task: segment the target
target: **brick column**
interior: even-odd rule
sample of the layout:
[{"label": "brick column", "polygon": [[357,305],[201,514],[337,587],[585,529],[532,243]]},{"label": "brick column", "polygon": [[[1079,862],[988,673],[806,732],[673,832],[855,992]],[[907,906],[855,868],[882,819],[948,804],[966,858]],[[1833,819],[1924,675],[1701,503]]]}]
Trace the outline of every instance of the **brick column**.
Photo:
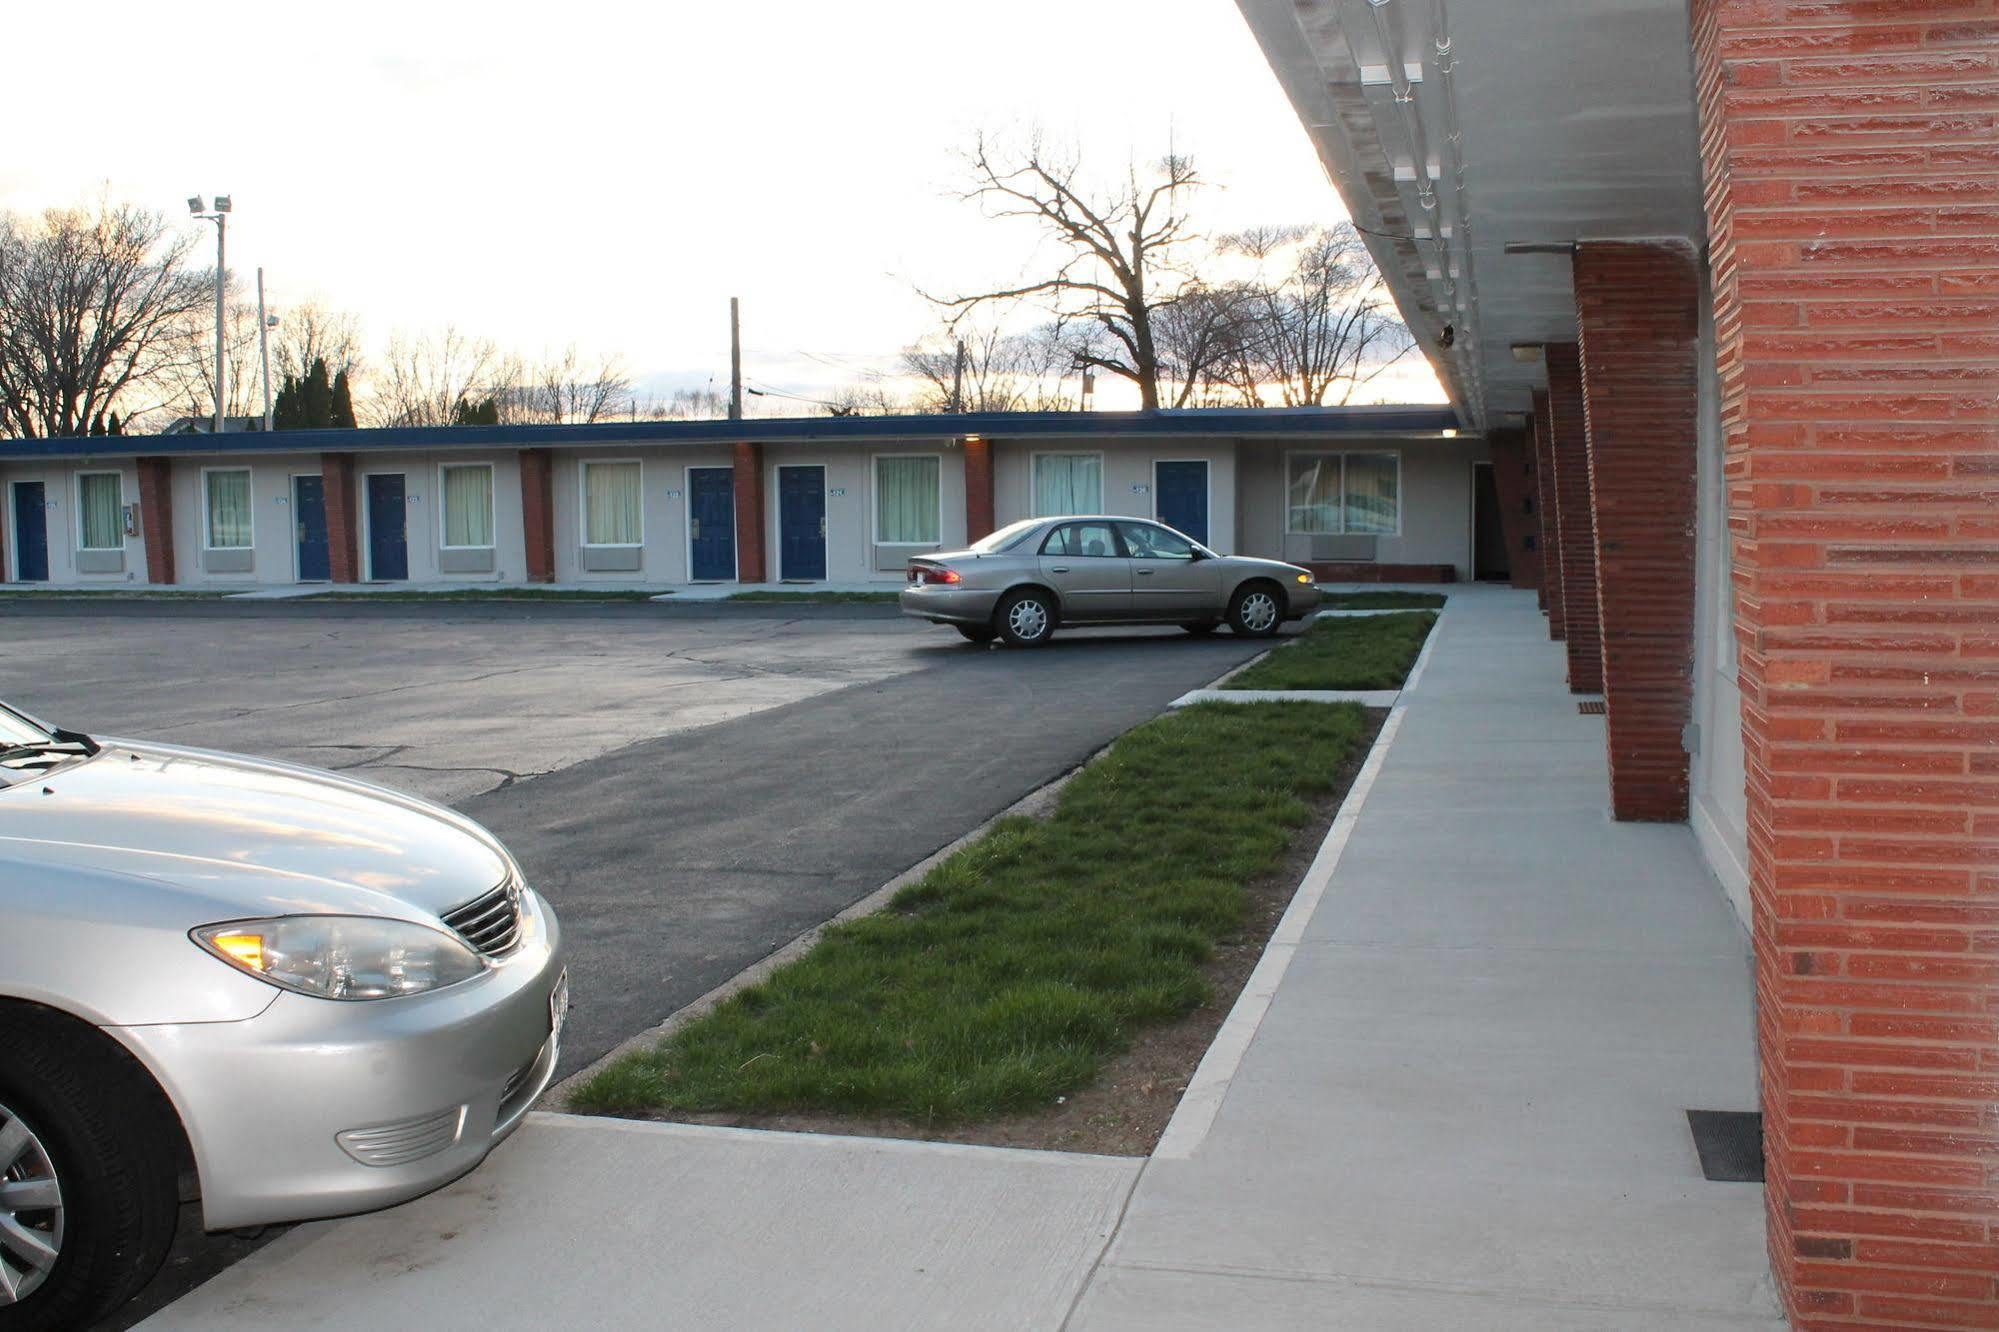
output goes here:
[{"label": "brick column", "polygon": [[555,579],[553,529],[552,456],[548,449],[520,449],[518,456],[522,501],[523,528],[527,582],[552,583]]},{"label": "brick column", "polygon": [[1587,427],[1590,484],[1613,814],[1619,819],[1682,822],[1688,817],[1689,762],[1683,739],[1692,701],[1698,392],[1699,260],[1690,243],[1585,242],[1578,247],[1574,268]]},{"label": "brick column", "polygon": [[1567,650],[1569,687],[1574,693],[1597,693],[1602,691],[1602,665],[1596,575],[1594,520],[1590,497],[1585,409],[1579,351],[1576,344],[1549,344],[1545,350],[1560,538],[1563,635]]},{"label": "brick column", "polygon": [[177,582],[173,527],[172,465],[170,457],[141,457],[136,460],[139,496],[139,520],[146,557],[148,582],[157,585],[171,585]]},{"label": "brick column", "polygon": [[1535,489],[1539,503],[1539,539],[1541,583],[1539,601],[1548,618],[1550,639],[1561,642],[1565,637],[1558,495],[1555,480],[1556,474],[1549,394],[1544,390],[1534,390],[1533,395],[1533,415],[1530,423],[1536,463]]},{"label": "brick column", "polygon": [[995,530],[994,492],[994,466],[990,441],[979,437],[968,437],[963,440],[967,542],[976,541]]},{"label": "brick column", "polygon": [[1535,485],[1531,450],[1524,430],[1494,431],[1488,441],[1503,532],[1508,552],[1510,585],[1518,589],[1539,587],[1538,516],[1531,498]]},{"label": "brick column", "polygon": [[737,442],[733,447],[738,581],[758,584],[767,581],[767,535],[763,444],[756,442]]},{"label": "brick column", "polygon": [[356,509],[358,500],[353,453],[322,453],[322,475],[329,555],[329,578],[333,584],[352,584],[360,581],[357,547],[359,524]]},{"label": "brick column", "polygon": [[1727,464],[1748,788],[1747,831],[1762,1068],[1770,1254],[1791,1316],[1814,1329],[1846,1326],[1999,1327],[1999,517],[1999,311],[1999,157],[1993,135],[1999,12],[1990,0],[1899,0],[1891,4],[1774,4],[1761,0],[1693,0],[1693,28]]}]

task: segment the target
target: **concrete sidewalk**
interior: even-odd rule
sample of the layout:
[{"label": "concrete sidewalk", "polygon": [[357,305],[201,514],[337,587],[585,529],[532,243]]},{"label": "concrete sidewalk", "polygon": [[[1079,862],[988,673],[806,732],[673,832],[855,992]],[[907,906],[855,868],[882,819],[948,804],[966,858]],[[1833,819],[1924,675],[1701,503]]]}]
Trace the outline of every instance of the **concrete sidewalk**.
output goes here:
[{"label": "concrete sidewalk", "polygon": [[695,1328],[1782,1328],[1764,1257],[1760,1187],[1702,1180],[1683,1110],[1755,1108],[1747,941],[1684,827],[1616,825],[1607,818],[1602,719],[1579,716],[1530,594],[1466,588],[1453,593],[1420,681],[1407,691],[1303,892],[1154,1155],[1148,1161],[537,1116],[483,1168],[433,1197],[374,1216],[302,1227],[144,1324],[152,1328],[617,1326]]}]

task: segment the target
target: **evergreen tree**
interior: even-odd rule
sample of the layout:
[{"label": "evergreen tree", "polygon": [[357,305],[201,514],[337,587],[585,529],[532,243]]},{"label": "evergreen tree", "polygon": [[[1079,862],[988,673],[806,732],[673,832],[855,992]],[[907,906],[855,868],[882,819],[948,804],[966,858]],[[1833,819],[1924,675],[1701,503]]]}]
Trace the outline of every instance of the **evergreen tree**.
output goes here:
[{"label": "evergreen tree", "polygon": [[332,392],[331,425],[337,428],[357,428],[357,421],[351,395],[351,387],[347,369],[342,369],[334,378]]},{"label": "evergreen tree", "polygon": [[114,412],[109,417],[107,433],[113,436],[120,436],[124,435],[123,423],[118,414]]},{"label": "evergreen tree", "polygon": [[453,424],[462,426],[499,425],[499,414],[496,400],[489,396],[476,404],[461,398],[454,406]]},{"label": "evergreen tree", "polygon": [[283,379],[274,401],[273,410],[273,429],[278,430],[287,430],[299,428],[297,417],[297,389],[295,379],[287,373]]},{"label": "evergreen tree", "polygon": [[333,391],[328,368],[323,358],[314,357],[301,386],[300,399],[300,412],[303,428],[312,429],[327,428],[333,424]]}]

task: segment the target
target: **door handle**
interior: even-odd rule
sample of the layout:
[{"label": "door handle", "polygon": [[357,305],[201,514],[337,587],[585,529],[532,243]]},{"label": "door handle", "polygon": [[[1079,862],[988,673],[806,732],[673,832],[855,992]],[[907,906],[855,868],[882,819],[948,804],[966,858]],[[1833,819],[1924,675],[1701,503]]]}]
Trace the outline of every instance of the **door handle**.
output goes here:
[{"label": "door handle", "polygon": [[1137,575],[1143,577],[1148,577],[1153,575],[1155,571],[1149,568],[1142,568],[1135,571]]},{"label": "door handle", "polygon": [[1069,566],[1054,565],[1056,566],[1050,566],[1050,572],[1055,573],[1066,573],[1070,572]]},{"label": "door handle", "polygon": [[306,541],[306,532],[305,525],[302,521],[297,524],[297,543],[303,545]]},{"label": "door handle", "polygon": [[819,535],[822,541],[827,537],[827,520],[823,515],[819,521]]},{"label": "door handle", "polygon": [[700,540],[701,535],[700,528],[700,521],[697,519],[693,519],[690,525],[690,535],[691,539],[696,541]]}]

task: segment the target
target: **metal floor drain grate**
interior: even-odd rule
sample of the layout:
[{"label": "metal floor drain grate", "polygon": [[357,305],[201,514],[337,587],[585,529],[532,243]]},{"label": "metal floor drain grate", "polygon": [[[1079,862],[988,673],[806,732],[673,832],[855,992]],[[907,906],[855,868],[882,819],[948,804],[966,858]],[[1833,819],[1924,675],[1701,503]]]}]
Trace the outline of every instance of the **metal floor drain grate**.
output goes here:
[{"label": "metal floor drain grate", "polygon": [[1607,706],[1605,701],[1601,699],[1580,700],[1577,705],[1579,713],[1586,715],[1607,715]]},{"label": "metal floor drain grate", "polygon": [[1687,1116],[1704,1177],[1710,1181],[1733,1182],[1761,1182],[1765,1179],[1760,1112],[1687,1110]]}]

